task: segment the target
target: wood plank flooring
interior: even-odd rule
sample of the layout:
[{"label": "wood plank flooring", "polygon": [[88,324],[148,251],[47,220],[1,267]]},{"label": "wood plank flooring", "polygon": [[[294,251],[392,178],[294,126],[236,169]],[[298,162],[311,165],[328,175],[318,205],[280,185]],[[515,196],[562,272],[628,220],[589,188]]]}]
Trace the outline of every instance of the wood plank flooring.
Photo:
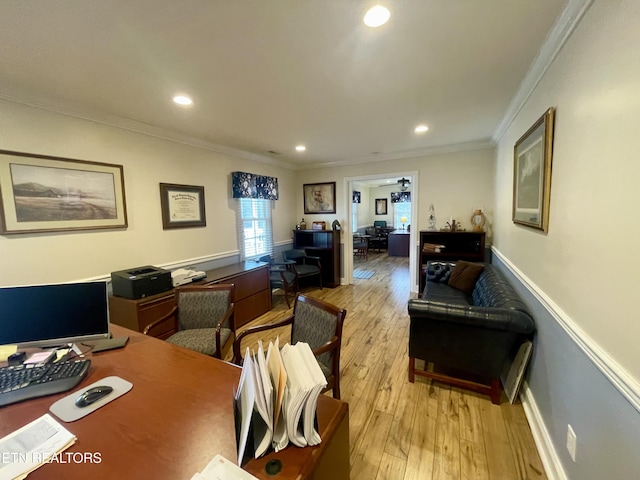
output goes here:
[{"label": "wood plank flooring", "polygon": [[[327,301],[347,310],[344,327],[341,360],[341,378],[342,400],[349,402],[351,476],[352,480],[445,480],[547,480],[521,404],[511,405],[503,393],[501,405],[493,405],[488,397],[417,377],[413,385],[407,380],[409,319],[407,312],[407,302],[410,297],[408,259],[369,252],[367,261],[358,257],[353,267],[376,272],[370,279],[354,279],[355,284],[331,289],[304,288],[303,293]],[[290,315],[281,292],[275,292],[273,310],[248,325],[267,324]],[[290,339],[289,327],[263,336],[263,342],[279,336],[281,346]],[[257,343],[256,335],[243,347]]]}]

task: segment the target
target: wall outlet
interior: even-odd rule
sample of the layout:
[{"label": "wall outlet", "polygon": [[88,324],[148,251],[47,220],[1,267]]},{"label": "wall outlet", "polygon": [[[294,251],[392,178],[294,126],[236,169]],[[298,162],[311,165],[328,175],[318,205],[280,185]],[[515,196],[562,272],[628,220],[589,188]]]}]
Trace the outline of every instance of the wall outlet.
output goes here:
[{"label": "wall outlet", "polygon": [[576,462],[576,456],[577,438],[575,433],[570,424],[568,424],[567,435],[567,448],[571,457],[574,462]]}]

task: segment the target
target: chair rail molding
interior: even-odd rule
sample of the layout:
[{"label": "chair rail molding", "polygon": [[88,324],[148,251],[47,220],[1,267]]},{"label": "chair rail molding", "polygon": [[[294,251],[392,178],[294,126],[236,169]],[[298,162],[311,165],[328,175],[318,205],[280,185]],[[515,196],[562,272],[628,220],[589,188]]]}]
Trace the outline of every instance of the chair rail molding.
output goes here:
[{"label": "chair rail molding", "polygon": [[622,366],[602,349],[599,344],[578,326],[569,315],[565,312],[534,283],[500,252],[496,247],[492,245],[492,251],[510,271],[549,313],[589,359],[626,399],[636,410],[640,413],[640,383]]}]

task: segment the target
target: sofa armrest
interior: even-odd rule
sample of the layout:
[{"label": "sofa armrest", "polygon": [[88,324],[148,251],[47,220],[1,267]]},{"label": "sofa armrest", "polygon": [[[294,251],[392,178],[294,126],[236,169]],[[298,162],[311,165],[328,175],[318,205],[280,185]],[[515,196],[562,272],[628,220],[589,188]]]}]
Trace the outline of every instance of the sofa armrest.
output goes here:
[{"label": "sofa armrest", "polygon": [[484,307],[436,302],[423,299],[411,299],[408,303],[408,312],[412,321],[436,321],[463,324],[496,330],[509,331],[528,335],[534,331],[535,326],[532,318],[524,312],[511,309],[491,307]]}]

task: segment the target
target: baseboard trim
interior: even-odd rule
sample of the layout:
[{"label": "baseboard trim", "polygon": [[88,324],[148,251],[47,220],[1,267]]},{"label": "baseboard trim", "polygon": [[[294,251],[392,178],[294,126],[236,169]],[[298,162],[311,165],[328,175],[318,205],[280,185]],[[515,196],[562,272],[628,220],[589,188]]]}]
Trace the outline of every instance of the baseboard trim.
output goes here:
[{"label": "baseboard trim", "polygon": [[635,409],[640,413],[640,383],[612,358],[588,335],[552,300],[497,249],[494,245],[491,252],[521,283],[549,313],[590,360]]},{"label": "baseboard trim", "polygon": [[525,413],[539,454],[547,476],[549,480],[569,480],[563,468],[559,457],[554,446],[550,435],[547,429],[540,411],[533,395],[526,381],[521,386],[520,396]]}]

